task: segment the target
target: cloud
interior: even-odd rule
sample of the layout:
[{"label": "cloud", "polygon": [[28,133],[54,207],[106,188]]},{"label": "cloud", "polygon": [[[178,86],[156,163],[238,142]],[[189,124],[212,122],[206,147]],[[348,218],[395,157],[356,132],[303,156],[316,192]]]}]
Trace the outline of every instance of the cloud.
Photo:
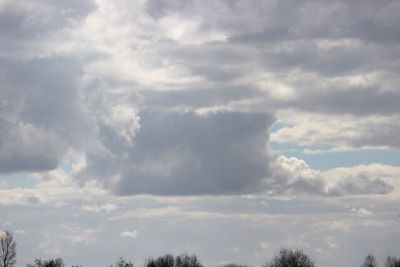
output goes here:
[{"label": "cloud", "polygon": [[288,158],[280,155],[272,165],[272,177],[275,179],[267,180],[266,191],[270,194],[310,194],[330,196],[356,195],[371,194],[387,194],[393,191],[394,187],[397,183],[393,179],[397,174],[400,169],[378,164],[363,165],[346,168],[340,168],[323,171],[314,170],[307,165],[304,160],[301,160],[294,157]]},{"label": "cloud", "polygon": [[[0,136],[2,141],[0,145],[0,172],[4,173],[18,171],[40,171],[53,169],[57,168],[62,156],[65,151],[65,147],[58,136],[50,132],[50,133],[38,128],[31,124],[17,123],[8,122],[0,119]],[[42,151],[44,147],[48,151]]]},{"label": "cloud", "polygon": [[364,148],[373,147],[395,149],[400,148],[400,142],[397,133],[399,129],[396,123],[399,119],[399,115],[387,116],[376,115],[361,117],[351,115],[338,117],[334,115],[318,114],[310,114],[303,112],[285,112],[280,116],[287,124],[282,127],[271,134],[271,141],[281,143],[290,143],[302,146],[328,145],[336,147],[347,148]]},{"label": "cloud", "polygon": [[136,230],[132,231],[124,231],[119,234],[121,235],[119,236],[133,239],[137,239],[136,238],[138,234],[138,231]]},{"label": "cloud", "polygon": [[59,53],[70,49],[74,42],[69,37],[69,31],[78,26],[87,15],[94,11],[96,5],[91,1],[68,1],[68,3],[63,3],[51,0],[41,1],[31,1],[27,3],[5,0],[0,4],[0,30],[1,34],[0,41],[0,54],[2,58],[23,58],[46,57],[54,53]]},{"label": "cloud", "polygon": [[143,90],[139,93],[143,96],[143,101],[142,106],[146,109],[161,109],[165,110],[169,109],[173,110],[178,108],[185,109],[208,108],[225,106],[232,102],[248,98],[262,97],[265,93],[255,88],[250,88],[246,86],[232,86],[225,88],[204,88],[196,89],[174,90],[167,91],[147,90]]},{"label": "cloud", "polygon": [[[113,154],[94,155],[88,158],[88,164],[85,173],[104,180],[109,176],[119,177],[114,186],[115,193],[125,195],[134,194],[179,195],[204,194],[226,194],[252,192],[256,191],[261,180],[269,174],[268,165],[269,156],[266,146],[268,138],[268,129],[273,121],[273,116],[258,114],[247,114],[224,112],[211,113],[200,115],[193,112],[170,112],[162,113],[149,111],[140,114],[140,129],[136,135],[132,146],[121,147],[110,142],[104,143],[105,147],[109,147]],[[104,168],[109,170],[103,173]]]},{"label": "cloud", "polygon": [[22,229],[18,229],[14,231],[14,233],[24,235],[22,234],[26,234],[28,233],[24,230]]},{"label": "cloud", "polygon": [[[269,115],[228,112],[210,112],[202,115],[191,112],[180,112],[172,111],[163,113],[147,111],[140,113],[140,128],[136,134],[132,145],[125,146],[103,139],[104,146],[110,149],[111,153],[92,155],[82,172],[111,186],[115,193],[122,195],[142,194],[165,195],[241,194],[263,192],[271,195],[288,194],[309,194],[330,196],[366,194],[387,194],[393,190],[391,170],[382,165],[359,166],[352,168],[336,169],[323,172],[311,169],[303,160],[281,156],[273,156],[267,147],[269,127],[274,119]],[[105,178],[114,177],[111,181]],[[379,175],[377,169],[382,172]]]},{"label": "cloud", "polygon": [[118,209],[117,205],[110,203],[105,203],[107,204],[99,205],[83,205],[82,208],[83,211],[88,211],[97,213],[100,212],[110,212],[114,211]]},{"label": "cloud", "polygon": [[359,216],[371,216],[373,213],[370,211],[364,208],[358,208],[360,209],[353,208],[352,211],[354,212]]},{"label": "cloud", "polygon": [[322,266],[356,266],[367,251],[385,258],[382,250],[374,251],[374,247],[385,247],[388,254],[396,254],[398,246],[399,167],[380,164],[358,165],[342,168],[343,160],[332,162],[330,170],[320,170],[319,161],[312,167],[303,159],[272,151],[269,142],[324,154],[328,150],[376,153],[372,158],[380,158],[377,148],[389,151],[384,157],[392,157],[399,148],[399,69],[400,3],[389,0],[322,1],[306,0],[272,1],[127,0],[15,1],[0,1],[0,211],[5,227],[16,233],[19,251],[19,263],[24,265],[36,257],[62,256],[68,265],[99,266],[132,252],[132,238],[136,240],[135,260],[144,261],[150,251],[156,255],[169,251],[191,250],[210,266],[229,260],[261,266],[281,246],[302,246]]},{"label": "cloud", "polygon": [[[0,105],[0,134],[2,142],[0,144],[0,172],[37,171],[51,170],[58,167],[68,149],[82,149],[84,145],[91,143],[84,142],[85,137],[95,133],[96,129],[92,119],[88,114],[78,90],[81,72],[81,67],[78,61],[71,57],[54,57],[49,59],[39,59],[24,61],[12,61],[2,59],[2,79],[0,93],[1,98]],[[46,72],[41,70],[46,68]]]},{"label": "cloud", "polygon": [[[4,141],[0,144],[0,172],[42,172],[57,169],[66,159],[68,153],[76,153],[86,158],[86,164],[73,176],[77,181],[97,179],[116,194],[235,194],[271,190],[289,178],[272,175],[270,165],[274,161],[266,145],[268,141],[268,130],[275,114],[285,126],[272,134],[272,141],[291,142],[303,145],[327,144],[332,146],[397,148],[398,95],[396,91],[396,51],[391,40],[379,40],[377,28],[386,34],[398,32],[392,24],[396,19],[392,12],[399,6],[389,2],[367,3],[377,11],[372,12],[358,1],[351,3],[321,3],[313,1],[278,3],[222,3],[163,1],[105,3],[85,1],[62,4],[49,1],[46,6],[36,1],[26,5],[6,1],[2,7],[4,21],[17,21],[14,35],[7,33],[9,43],[18,37],[26,43],[35,43],[40,50],[23,48],[24,54],[17,57],[2,56],[2,79],[0,93],[0,135]],[[320,179],[301,179],[291,186],[307,191],[321,190]],[[343,182],[341,193],[360,192],[363,178],[357,178],[351,183]],[[61,37],[70,42],[64,50],[51,49],[51,41],[59,47]],[[375,27],[366,35],[361,22],[366,21]],[[308,19],[314,13],[320,23],[318,27]],[[366,11],[356,16],[349,16],[354,9]],[[377,182],[376,186],[383,194],[388,189]],[[292,16],[277,16],[284,11]],[[300,171],[302,176],[308,176],[307,171]],[[136,17],[126,10],[135,10]],[[104,27],[118,30],[108,32]],[[289,109],[296,115],[287,115]]]}]

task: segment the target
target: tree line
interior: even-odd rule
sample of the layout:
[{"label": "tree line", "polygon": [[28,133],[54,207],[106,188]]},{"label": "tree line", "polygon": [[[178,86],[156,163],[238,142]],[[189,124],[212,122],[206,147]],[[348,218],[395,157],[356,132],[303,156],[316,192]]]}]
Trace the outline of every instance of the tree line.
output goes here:
[{"label": "tree line", "polygon": [[[265,263],[262,267],[315,267],[315,264],[313,260],[301,250],[295,250],[283,248],[272,258],[270,262]],[[175,256],[171,254],[167,254],[156,258],[150,258],[145,262],[144,267],[203,267],[196,255],[180,254],[182,255]],[[0,235],[0,267],[14,267],[16,263],[16,258],[17,254],[16,249],[16,243],[11,232],[7,231]],[[65,267],[63,260],[59,258],[45,260],[37,259],[32,263],[25,266],[27,267]],[[376,259],[372,254],[368,254],[364,259],[361,267],[377,267],[378,265]],[[387,256],[384,267],[400,267],[400,258],[389,256]],[[109,267],[134,267],[133,263],[122,258],[121,258],[114,264],[107,266]],[[250,266],[231,263],[232,264],[226,264],[220,267],[250,267]],[[81,266],[71,266],[74,267],[83,267]]]}]

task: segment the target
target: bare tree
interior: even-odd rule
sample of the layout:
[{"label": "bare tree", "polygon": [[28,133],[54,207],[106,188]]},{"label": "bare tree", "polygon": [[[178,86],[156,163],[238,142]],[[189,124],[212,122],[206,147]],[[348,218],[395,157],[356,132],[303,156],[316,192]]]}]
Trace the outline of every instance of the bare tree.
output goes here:
[{"label": "bare tree", "polygon": [[13,235],[8,231],[7,231],[2,235],[0,235],[0,267],[12,267],[15,265],[16,261],[16,243],[13,239]]},{"label": "bare tree", "polygon": [[392,257],[393,256],[389,256],[386,258],[385,267],[400,267],[400,258]]},{"label": "bare tree", "polygon": [[315,266],[313,261],[301,250],[295,250],[295,251],[288,249],[284,248],[280,250],[279,254],[275,256],[271,262],[263,266],[266,267],[294,267],[292,266],[301,267],[313,267]]},{"label": "bare tree", "polygon": [[365,258],[363,263],[362,266],[363,267],[377,267],[377,263],[375,257],[374,258],[373,254],[368,254]]}]

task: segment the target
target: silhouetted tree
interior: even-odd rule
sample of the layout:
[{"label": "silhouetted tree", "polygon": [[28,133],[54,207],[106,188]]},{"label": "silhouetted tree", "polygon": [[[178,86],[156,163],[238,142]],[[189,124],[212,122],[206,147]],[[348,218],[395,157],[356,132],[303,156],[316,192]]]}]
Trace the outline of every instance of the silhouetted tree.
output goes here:
[{"label": "silhouetted tree", "polygon": [[312,260],[301,250],[295,250],[295,251],[288,249],[282,248],[284,249],[281,249],[278,255],[274,256],[274,257],[271,262],[264,265],[264,267],[313,267],[315,266]]},{"label": "silhouetted tree", "polygon": [[166,254],[166,255],[159,257],[156,259],[151,258],[146,261],[145,267],[202,267],[202,265],[199,261],[195,255],[190,256],[186,254],[183,254],[174,258],[174,256],[170,254]]},{"label": "silhouetted tree", "polygon": [[131,261],[127,262],[124,258],[121,257],[115,264],[115,267],[134,267],[133,263]]},{"label": "silhouetted tree", "polygon": [[377,263],[375,257],[374,258],[373,254],[368,254],[365,258],[363,263],[362,266],[363,267],[377,267]]},{"label": "silhouetted tree", "polygon": [[196,256],[194,255],[189,256],[188,254],[181,254],[181,255],[176,257],[175,260],[175,267],[202,267],[202,265]]},{"label": "silhouetted tree", "polygon": [[400,258],[392,257],[393,256],[389,256],[386,258],[385,267],[400,267]]},{"label": "silhouetted tree", "polygon": [[251,266],[239,264],[233,263],[228,263],[230,264],[226,264],[221,267],[249,267]]},{"label": "silhouetted tree", "polygon": [[0,267],[11,267],[15,265],[16,261],[16,243],[13,239],[13,235],[8,231],[7,230],[4,234],[0,235]]},{"label": "silhouetted tree", "polygon": [[175,261],[173,255],[169,254],[166,254],[166,255],[158,257],[157,259],[153,259],[151,258],[147,261],[146,266],[149,267],[174,267]]},{"label": "silhouetted tree", "polygon": [[64,267],[64,264],[62,259],[61,258],[57,258],[55,259],[51,259],[43,261],[39,259],[36,259],[34,263],[35,264],[29,264],[25,267]]}]

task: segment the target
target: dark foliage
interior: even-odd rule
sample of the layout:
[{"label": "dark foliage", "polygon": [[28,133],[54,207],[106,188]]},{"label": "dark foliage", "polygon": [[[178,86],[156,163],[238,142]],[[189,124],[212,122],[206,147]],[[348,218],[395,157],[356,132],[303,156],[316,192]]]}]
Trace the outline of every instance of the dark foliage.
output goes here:
[{"label": "dark foliage", "polygon": [[263,267],[314,267],[314,264],[312,260],[301,250],[295,250],[295,251],[288,249],[283,248],[280,251],[273,259],[270,263],[268,263]]},{"label": "dark foliage", "polygon": [[202,267],[202,265],[199,261],[195,255],[190,256],[186,254],[184,254],[174,257],[174,256],[170,254],[166,254],[166,255],[156,258],[158,259],[153,259],[151,258],[146,262],[145,267]]},{"label": "dark foliage", "polygon": [[251,266],[239,264],[231,263],[227,264],[226,264],[221,267],[251,267]]},{"label": "dark foliage", "polygon": [[368,254],[365,258],[363,263],[362,266],[363,267],[377,267],[377,263],[375,257],[374,258],[373,254]]},{"label": "dark foliage", "polygon": [[188,254],[183,254],[181,255],[176,257],[175,260],[175,267],[202,267],[202,265],[196,256],[194,255],[189,256]]},{"label": "dark foliage", "polygon": [[134,265],[130,260],[129,262],[125,260],[125,259],[121,257],[115,264],[115,267],[134,267]]},{"label": "dark foliage", "polygon": [[27,267],[64,267],[64,264],[62,259],[60,258],[56,258],[58,259],[51,259],[43,261],[39,259],[36,259],[34,263],[35,264],[28,264]]},{"label": "dark foliage", "polygon": [[396,257],[389,256],[389,258],[388,256],[385,263],[385,267],[400,267],[400,258],[396,258]]}]

